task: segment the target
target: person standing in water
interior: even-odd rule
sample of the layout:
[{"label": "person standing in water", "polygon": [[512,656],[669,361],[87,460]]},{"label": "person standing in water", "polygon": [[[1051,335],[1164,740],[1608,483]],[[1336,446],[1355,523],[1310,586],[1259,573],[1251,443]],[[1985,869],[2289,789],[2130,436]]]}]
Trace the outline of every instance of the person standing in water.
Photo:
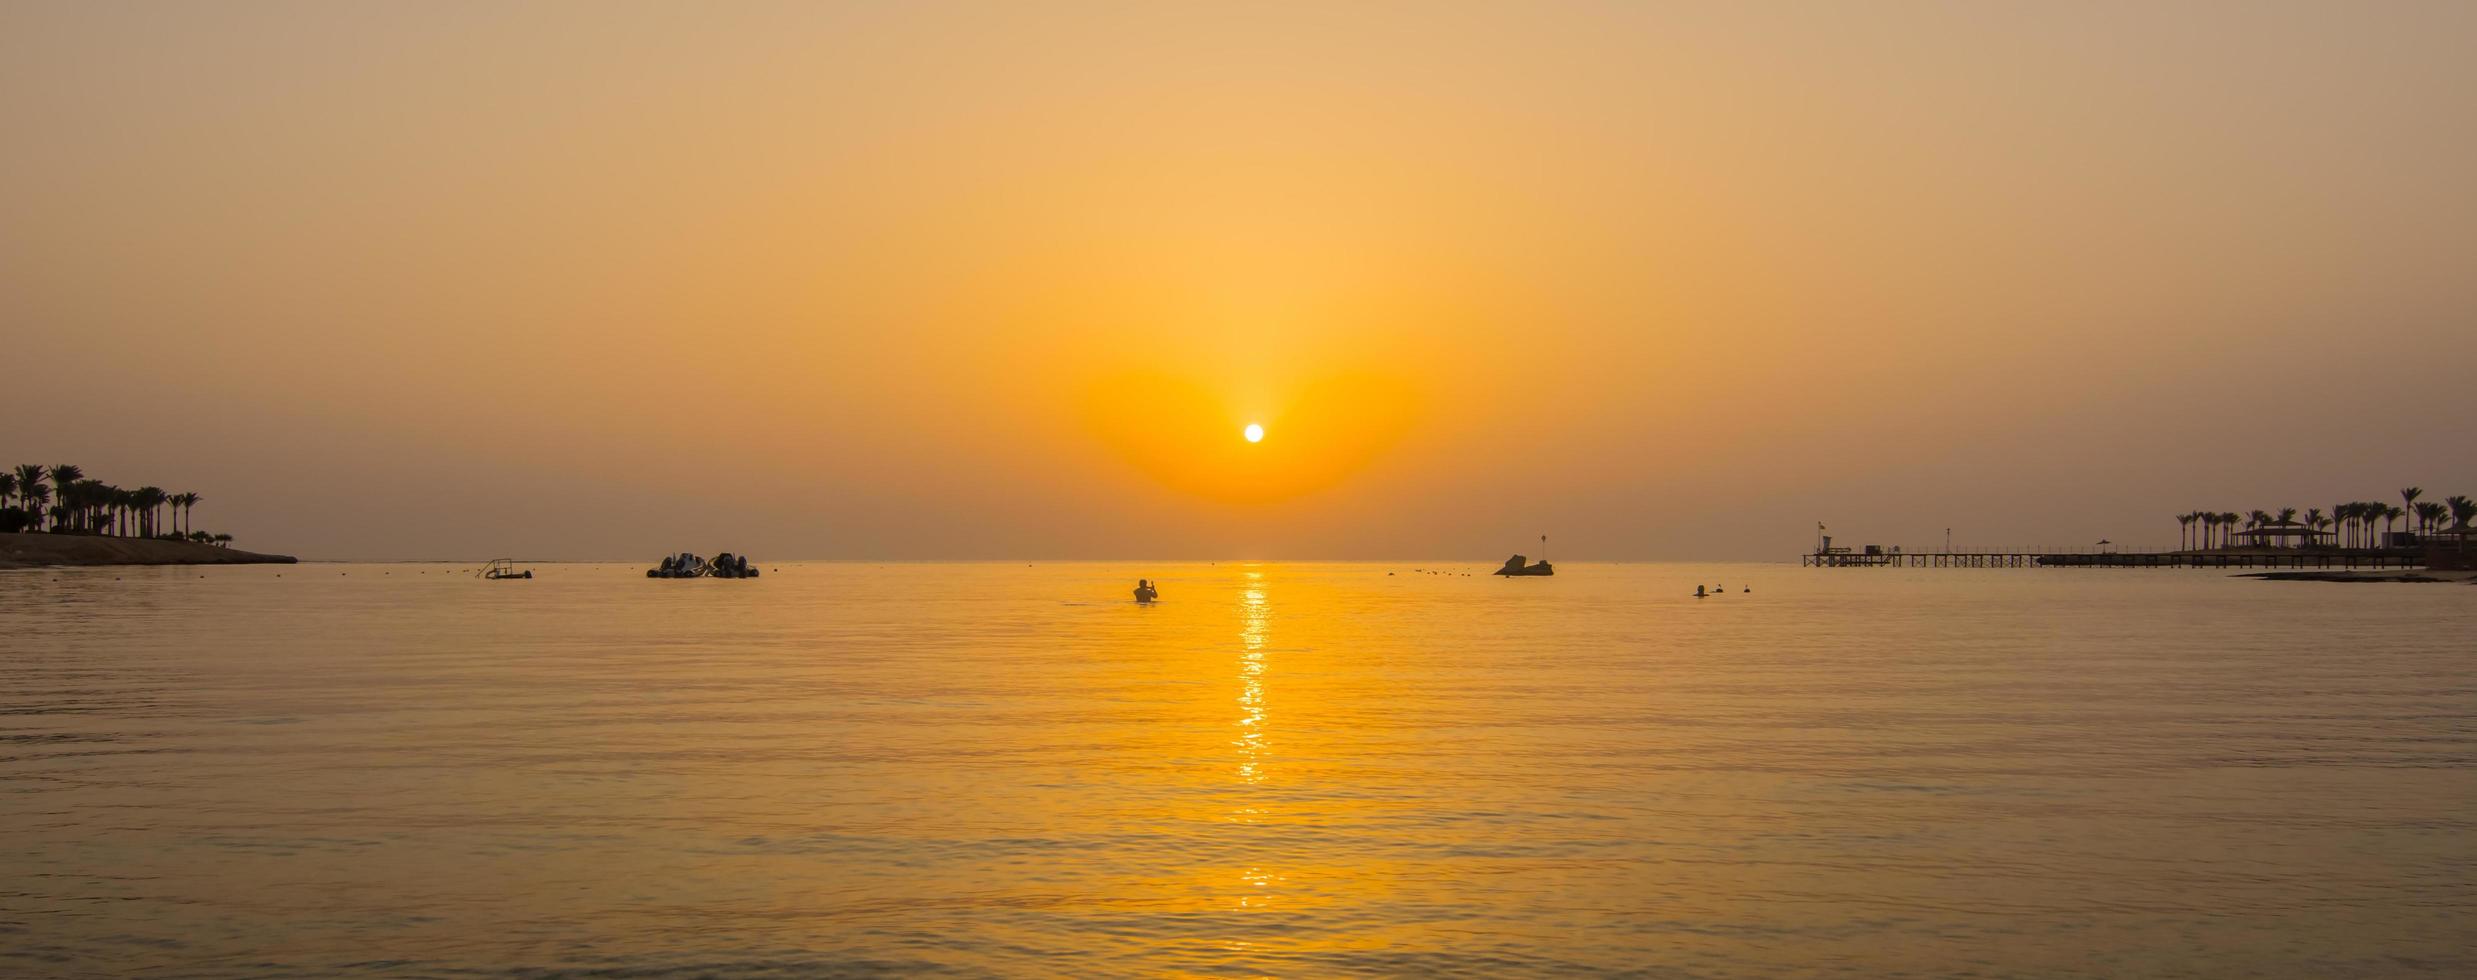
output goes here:
[{"label": "person standing in water", "polygon": [[1147,580],[1140,580],[1133,593],[1136,601],[1140,603],[1150,603],[1158,598],[1158,592],[1154,585]]}]

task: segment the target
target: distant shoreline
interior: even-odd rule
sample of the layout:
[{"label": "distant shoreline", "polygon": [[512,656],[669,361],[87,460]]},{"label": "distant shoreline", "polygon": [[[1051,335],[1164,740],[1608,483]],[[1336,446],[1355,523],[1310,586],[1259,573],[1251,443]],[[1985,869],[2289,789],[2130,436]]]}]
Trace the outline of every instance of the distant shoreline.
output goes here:
[{"label": "distant shoreline", "polygon": [[293,564],[298,560],[291,556],[264,554],[192,542],[85,534],[29,533],[0,533],[0,569],[129,565]]},{"label": "distant shoreline", "polygon": [[2259,572],[2234,576],[2269,581],[2300,581],[2358,583],[2414,583],[2437,584],[2452,583],[2477,584],[2477,573],[2446,570],[2312,570]]}]

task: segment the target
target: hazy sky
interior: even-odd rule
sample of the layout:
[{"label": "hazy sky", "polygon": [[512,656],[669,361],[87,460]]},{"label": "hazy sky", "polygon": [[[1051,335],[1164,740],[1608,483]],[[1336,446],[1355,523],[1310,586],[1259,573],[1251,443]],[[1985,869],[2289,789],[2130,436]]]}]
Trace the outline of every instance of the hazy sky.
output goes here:
[{"label": "hazy sky", "polygon": [[1789,558],[1825,520],[1848,542],[1997,545],[2176,542],[2175,512],[2393,499],[2402,484],[2477,495],[2477,4],[894,4],[6,3],[0,15],[0,463],[79,462],[95,477],[206,493],[197,523],[306,558],[617,557],[734,549],[768,557],[1481,557],[1549,547],[1555,558]]}]

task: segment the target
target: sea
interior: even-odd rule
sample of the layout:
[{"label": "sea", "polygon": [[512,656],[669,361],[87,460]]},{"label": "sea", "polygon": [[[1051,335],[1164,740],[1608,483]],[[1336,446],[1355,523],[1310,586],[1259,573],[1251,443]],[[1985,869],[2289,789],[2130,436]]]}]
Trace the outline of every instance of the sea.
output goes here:
[{"label": "sea", "polygon": [[[470,563],[0,571],[0,977],[1615,976],[1644,977],[2477,977],[2477,586],[2256,581],[2202,570],[1801,568],[1793,564],[1561,564],[1554,578],[1492,578],[1490,561],[763,564],[759,580],[648,580],[641,564],[534,564],[534,580],[478,580]],[[1130,601],[1137,578],[1159,581],[1160,603]]]}]

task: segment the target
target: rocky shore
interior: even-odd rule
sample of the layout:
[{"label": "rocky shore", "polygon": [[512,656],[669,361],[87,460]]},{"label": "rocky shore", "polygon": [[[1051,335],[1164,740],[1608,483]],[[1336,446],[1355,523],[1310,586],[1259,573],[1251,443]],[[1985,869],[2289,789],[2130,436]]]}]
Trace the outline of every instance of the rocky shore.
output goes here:
[{"label": "rocky shore", "polygon": [[296,562],[293,556],[263,554],[204,544],[151,539],[76,534],[0,533],[0,569],[52,566],[253,564]]}]

